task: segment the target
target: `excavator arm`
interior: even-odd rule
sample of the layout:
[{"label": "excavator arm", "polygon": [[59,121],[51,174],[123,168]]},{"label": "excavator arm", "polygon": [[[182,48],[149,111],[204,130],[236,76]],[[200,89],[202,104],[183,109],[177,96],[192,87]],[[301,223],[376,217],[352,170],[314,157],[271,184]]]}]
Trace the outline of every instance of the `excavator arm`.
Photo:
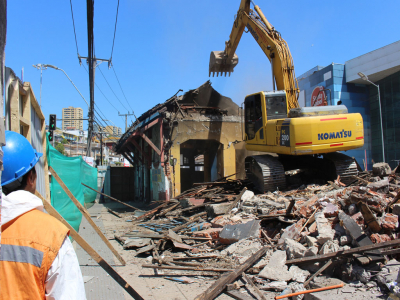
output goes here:
[{"label": "excavator arm", "polygon": [[254,4],[254,11],[250,7],[251,0],[242,0],[235,20],[232,29],[229,39],[225,44],[225,51],[213,51],[210,56],[209,73],[218,74],[229,73],[233,72],[234,67],[238,64],[238,58],[235,52],[246,27],[252,35],[270,61],[272,69],[273,81],[276,85],[276,89],[286,91],[288,107],[288,110],[299,107],[297,100],[299,91],[297,80],[295,76],[293,61],[289,48],[286,42],[268,21],[258,6]]}]

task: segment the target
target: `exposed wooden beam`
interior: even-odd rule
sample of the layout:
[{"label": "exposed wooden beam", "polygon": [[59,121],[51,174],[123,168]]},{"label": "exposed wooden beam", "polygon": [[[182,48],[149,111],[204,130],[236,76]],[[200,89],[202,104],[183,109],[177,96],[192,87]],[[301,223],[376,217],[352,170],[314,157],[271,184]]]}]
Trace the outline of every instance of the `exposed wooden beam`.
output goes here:
[{"label": "exposed wooden beam", "polygon": [[124,157],[125,158],[133,165],[135,165],[135,164],[131,159],[126,153],[122,153],[122,154]]},{"label": "exposed wooden beam", "polygon": [[163,129],[163,122],[162,118],[159,118],[158,121],[159,121],[160,131],[160,145],[161,151],[160,158],[161,166],[164,167],[164,146]]},{"label": "exposed wooden beam", "polygon": [[[146,160],[150,160],[148,158],[142,150],[138,143],[132,138],[131,137],[130,141],[140,153],[144,159],[145,158]],[[128,143],[127,145],[128,149],[129,149],[133,152],[134,152],[130,145]],[[143,159],[142,162],[143,164]]]},{"label": "exposed wooden beam", "polygon": [[140,135],[150,146],[158,155],[161,155],[161,152],[153,143],[144,133],[140,133]]}]

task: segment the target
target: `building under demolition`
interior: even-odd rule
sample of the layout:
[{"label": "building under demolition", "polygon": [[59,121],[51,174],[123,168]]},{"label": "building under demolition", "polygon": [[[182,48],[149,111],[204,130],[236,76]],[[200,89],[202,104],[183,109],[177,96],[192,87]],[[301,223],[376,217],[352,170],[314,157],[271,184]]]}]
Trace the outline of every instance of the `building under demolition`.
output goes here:
[{"label": "building under demolition", "polygon": [[213,89],[209,80],[205,84],[180,96],[175,95],[163,103],[152,108],[146,112],[128,129],[115,146],[115,151],[129,160],[134,168],[112,168],[110,178],[111,194],[115,197],[125,201],[135,196],[135,200],[164,200],[169,199],[192,187],[193,183],[213,181],[227,176],[234,175],[230,178],[244,177],[244,160],[246,152],[242,138],[242,124],[241,109],[229,98],[223,96]]}]

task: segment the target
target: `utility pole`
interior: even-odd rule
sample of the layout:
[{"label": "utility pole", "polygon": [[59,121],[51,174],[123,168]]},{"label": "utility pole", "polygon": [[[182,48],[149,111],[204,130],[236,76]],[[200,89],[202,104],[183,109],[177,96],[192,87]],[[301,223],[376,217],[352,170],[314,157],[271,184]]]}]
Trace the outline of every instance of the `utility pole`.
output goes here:
[{"label": "utility pole", "polygon": [[118,115],[121,116],[125,116],[125,133],[127,130],[127,116],[134,115],[133,111],[132,113],[129,113],[129,110],[127,114],[120,114],[118,111]]}]

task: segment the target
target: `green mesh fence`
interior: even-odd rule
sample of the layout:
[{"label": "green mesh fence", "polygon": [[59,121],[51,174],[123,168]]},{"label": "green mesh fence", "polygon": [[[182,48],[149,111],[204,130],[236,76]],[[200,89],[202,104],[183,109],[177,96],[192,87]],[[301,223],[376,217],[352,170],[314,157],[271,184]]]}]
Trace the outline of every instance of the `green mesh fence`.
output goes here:
[{"label": "green mesh fence", "polygon": [[[53,147],[52,147],[47,138],[47,144],[46,151],[48,160],[48,164],[52,167],[79,202],[83,205],[94,202],[97,193],[84,186],[80,183],[83,183],[97,190],[97,169],[90,166],[83,160],[81,156],[75,157],[66,157]],[[78,231],[81,221],[82,215],[76,206],[63,190],[56,180],[53,177],[50,184],[51,200],[51,204],[76,231]]]}]

